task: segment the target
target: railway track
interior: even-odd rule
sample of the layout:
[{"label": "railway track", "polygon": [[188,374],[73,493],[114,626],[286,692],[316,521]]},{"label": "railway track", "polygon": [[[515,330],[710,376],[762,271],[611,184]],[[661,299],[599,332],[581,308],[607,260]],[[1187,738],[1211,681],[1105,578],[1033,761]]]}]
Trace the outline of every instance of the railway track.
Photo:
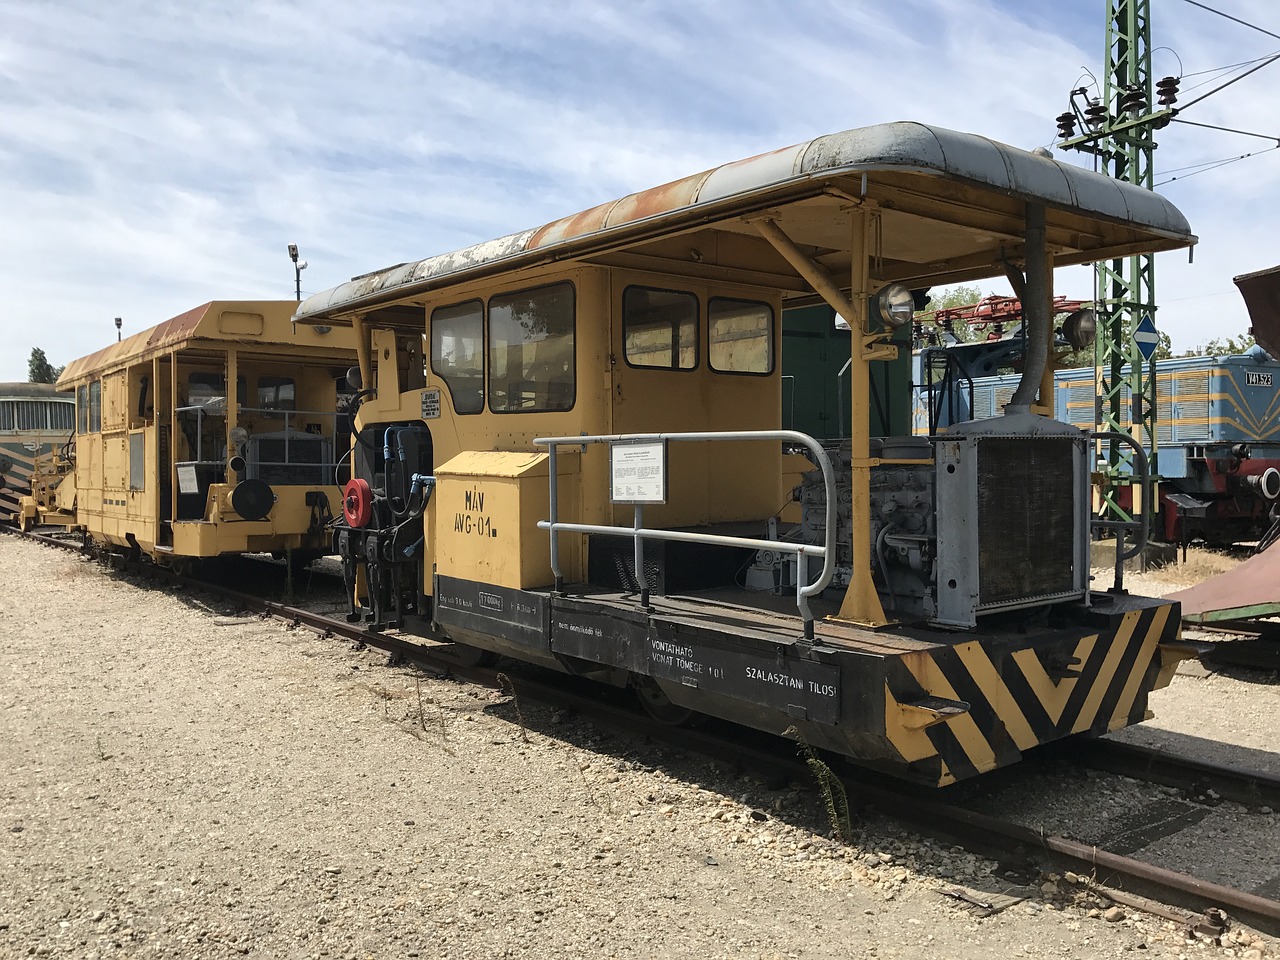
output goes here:
[{"label": "railway track", "polygon": [[1226,621],[1214,624],[1196,624],[1195,629],[1211,649],[1203,657],[1212,668],[1241,668],[1264,671],[1280,671],[1280,622],[1273,620],[1256,621]]},{"label": "railway track", "polygon": [[[1055,871],[1098,897],[1175,920],[1204,937],[1214,938],[1225,930],[1223,913],[1267,934],[1280,937],[1280,901],[1169,869],[1064,836],[1051,835],[1006,818],[963,808],[935,791],[927,791],[832,760],[830,790],[836,783],[857,809],[873,809],[925,835],[942,837],[1025,875]],[[330,616],[213,582],[185,578],[149,564],[131,564],[131,568],[156,579],[214,593],[248,610],[332,637],[385,650],[392,658],[408,660],[436,675],[452,675],[561,710],[576,712],[599,724],[754,771],[770,779],[812,780],[813,767],[788,740],[710,723],[704,728],[673,727],[657,722],[638,709],[621,704],[600,685],[546,679],[524,668],[506,671],[472,665],[452,644],[432,644],[386,632],[375,632]],[[1280,779],[1264,773],[1197,761],[1152,749],[1103,740],[1070,747],[1070,756],[1080,764],[1139,780],[1166,785],[1195,796],[1206,794],[1248,805],[1280,808]],[[7,533],[60,549],[81,550],[76,541],[7,529]],[[982,900],[958,891],[955,895],[982,909]]]}]

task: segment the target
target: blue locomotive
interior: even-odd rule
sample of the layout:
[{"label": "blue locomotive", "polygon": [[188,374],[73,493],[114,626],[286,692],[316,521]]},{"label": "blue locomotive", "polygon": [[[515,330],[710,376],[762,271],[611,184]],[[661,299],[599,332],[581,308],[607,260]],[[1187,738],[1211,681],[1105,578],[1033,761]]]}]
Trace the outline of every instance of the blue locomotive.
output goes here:
[{"label": "blue locomotive", "polygon": [[[1280,364],[1258,345],[1241,355],[1182,357],[1157,362],[1157,459],[1153,470],[1159,477],[1160,523],[1154,532],[1175,543],[1182,535],[1181,523],[1189,523],[1188,535],[1218,545],[1261,538],[1276,518],[1273,510],[1280,495]],[[998,415],[1012,396],[1019,378],[1018,374],[989,374],[1014,362],[1021,349],[1017,336],[1008,340],[918,351],[915,358],[913,429],[918,435],[945,431],[950,424]],[[1055,375],[1054,418],[1087,429],[1096,422],[1097,404],[1093,367],[1058,370]],[[1125,409],[1131,401],[1125,390]],[[1187,510],[1189,502],[1201,505]]]}]

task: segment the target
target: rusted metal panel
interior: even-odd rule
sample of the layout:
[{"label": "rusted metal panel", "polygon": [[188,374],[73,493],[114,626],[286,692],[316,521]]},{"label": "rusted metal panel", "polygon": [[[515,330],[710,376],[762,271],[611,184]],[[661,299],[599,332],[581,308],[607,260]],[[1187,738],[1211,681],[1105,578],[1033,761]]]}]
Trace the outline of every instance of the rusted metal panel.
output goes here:
[{"label": "rusted metal panel", "polygon": [[384,291],[421,292],[431,288],[441,278],[460,276],[478,266],[495,265],[525,252],[535,230],[525,230],[507,236],[422,260],[398,265],[355,278],[341,285],[308,298],[297,311],[295,319],[301,322],[320,321],[320,317],[331,317],[336,313],[355,310],[361,305],[388,302],[395,298],[379,298]]},{"label": "rusted metal panel", "polygon": [[60,389],[67,389],[77,380],[90,373],[100,373],[107,367],[122,359],[136,356],[144,352],[161,348],[168,344],[180,342],[192,336],[212,304],[206,303],[199,306],[84,357],[68,362],[59,378],[58,385]]},{"label": "rusted metal panel", "polygon": [[1183,619],[1195,622],[1209,622],[1233,619],[1247,619],[1270,616],[1280,613],[1280,549],[1274,546],[1250,558],[1232,570],[1218,575],[1190,588],[1169,595],[1165,598],[1181,602]]},{"label": "rusted metal panel", "polygon": [[1244,298],[1252,324],[1252,332],[1256,341],[1274,357],[1280,357],[1280,265],[1269,269],[1235,277],[1234,281]]},{"label": "rusted metal panel", "polygon": [[[178,348],[194,339],[206,336],[217,340],[228,341],[236,339],[258,342],[262,336],[274,336],[268,331],[275,329],[277,338],[269,342],[282,342],[288,338],[279,334],[293,301],[210,301],[88,355],[68,363],[59,378],[57,387],[69,391],[78,380],[99,376],[107,370],[166,350]],[[238,315],[245,318],[255,317],[264,322],[266,333],[255,335],[229,328],[224,329],[220,321],[223,315]]]},{"label": "rusted metal panel", "polygon": [[536,230],[528,244],[529,250],[551,245],[570,238],[581,236],[600,230],[605,226],[608,217],[618,203],[615,199],[577,214],[554,221]]},{"label": "rusted metal panel", "polygon": [[800,161],[809,144],[802,144],[776,150],[769,153],[723,165],[710,173],[698,194],[698,201],[704,203],[749,191],[761,183],[781,183],[798,175]]},{"label": "rusted metal panel", "polygon": [[699,189],[712,171],[704,171],[694,175],[624,197],[617,202],[606,221],[606,227],[614,227],[635,222],[690,206],[697,202]]},{"label": "rusted metal panel", "polygon": [[[1168,200],[1153,192],[1041,155],[976,136],[918,123],[899,122],[846,131],[730,164],[647,190],[520,234],[371,274],[307,299],[295,313],[299,321],[321,323],[466,279],[482,269],[514,268],[550,253],[569,258],[578,250],[599,250],[602,242],[620,250],[649,234],[654,220],[685,218],[697,207],[715,205],[715,218],[733,219],[759,199],[802,177],[823,184],[878,171],[918,179],[918,192],[945,195],[957,180],[1002,197],[1014,197],[1068,210],[1123,226],[1092,242],[1088,252],[1100,256],[1136,245],[1169,248],[1196,242],[1184,217]],[[951,255],[962,259],[973,251],[958,250]]]}]

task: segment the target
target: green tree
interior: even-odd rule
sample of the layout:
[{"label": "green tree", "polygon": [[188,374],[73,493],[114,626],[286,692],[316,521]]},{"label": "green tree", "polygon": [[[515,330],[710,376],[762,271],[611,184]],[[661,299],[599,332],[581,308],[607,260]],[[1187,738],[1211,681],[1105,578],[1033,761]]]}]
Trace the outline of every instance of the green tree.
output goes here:
[{"label": "green tree", "polygon": [[55,383],[64,368],[60,366],[55,368],[49,362],[44,351],[40,348],[32,348],[29,360],[29,383]]},{"label": "green tree", "polygon": [[[1178,355],[1182,357],[1211,356],[1227,356],[1243,354],[1255,345],[1256,341],[1252,335],[1247,333],[1237,336],[1230,336],[1212,339]],[[1162,343],[1164,338],[1162,334]]]},{"label": "green tree", "polygon": [[[926,340],[930,340],[929,331],[942,329],[942,325],[934,320],[938,311],[974,305],[987,296],[977,285],[967,285],[961,284],[931,293],[927,309],[916,313],[915,320],[924,326],[926,333]],[[950,324],[950,332],[959,342],[969,342],[986,337],[985,330],[981,331],[963,320]]]}]

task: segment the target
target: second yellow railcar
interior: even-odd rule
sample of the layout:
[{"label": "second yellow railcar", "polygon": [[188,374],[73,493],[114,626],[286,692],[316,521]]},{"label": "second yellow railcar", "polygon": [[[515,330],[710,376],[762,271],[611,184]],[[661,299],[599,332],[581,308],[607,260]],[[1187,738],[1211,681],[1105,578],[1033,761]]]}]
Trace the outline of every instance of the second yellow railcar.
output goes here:
[{"label": "second yellow railcar", "polygon": [[327,526],[339,501],[336,469],[350,439],[344,416],[338,412],[339,387],[355,355],[351,330],[292,325],[295,301],[212,301],[67,365],[57,386],[76,395],[75,519],[89,538],[105,547],[149,555],[164,564],[181,567],[196,559],[241,552],[273,552],[304,563],[326,551],[329,541]]}]

